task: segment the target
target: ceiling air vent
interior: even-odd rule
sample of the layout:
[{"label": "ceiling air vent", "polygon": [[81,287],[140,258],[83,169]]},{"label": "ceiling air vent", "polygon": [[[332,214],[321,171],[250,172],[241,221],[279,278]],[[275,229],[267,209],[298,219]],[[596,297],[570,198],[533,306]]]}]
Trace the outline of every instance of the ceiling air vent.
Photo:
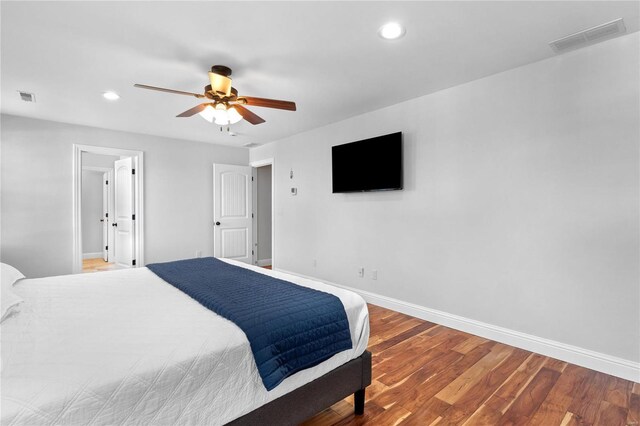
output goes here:
[{"label": "ceiling air vent", "polygon": [[35,102],[35,94],[21,91],[18,91],[19,94],[22,100],[26,102]]},{"label": "ceiling air vent", "polygon": [[261,145],[257,143],[255,143],[251,142],[253,143],[248,143],[243,145],[244,147],[251,148],[256,147]]},{"label": "ceiling air vent", "polygon": [[622,18],[616,20],[594,27],[585,30],[562,38],[551,42],[549,44],[556,53],[562,53],[566,51],[573,50],[603,41],[623,34],[627,31]]}]

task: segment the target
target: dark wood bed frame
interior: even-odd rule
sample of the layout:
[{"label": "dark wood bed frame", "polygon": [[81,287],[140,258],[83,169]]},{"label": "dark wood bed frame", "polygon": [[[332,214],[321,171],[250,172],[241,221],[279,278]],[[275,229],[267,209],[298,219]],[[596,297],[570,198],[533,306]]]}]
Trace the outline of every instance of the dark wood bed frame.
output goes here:
[{"label": "dark wood bed frame", "polygon": [[354,393],[354,411],[356,415],[364,414],[365,389],[371,382],[371,355],[370,351],[365,351],[361,356],[331,371],[317,379],[254,410],[241,417],[231,421],[228,425],[238,426],[251,425],[296,425],[350,395]]}]

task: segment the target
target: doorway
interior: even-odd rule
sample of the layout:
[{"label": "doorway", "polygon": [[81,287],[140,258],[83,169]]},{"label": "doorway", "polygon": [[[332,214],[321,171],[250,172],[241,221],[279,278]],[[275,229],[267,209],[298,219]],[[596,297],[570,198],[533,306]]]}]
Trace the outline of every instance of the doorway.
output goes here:
[{"label": "doorway", "polygon": [[220,258],[228,258],[260,266],[271,268],[274,264],[274,214],[273,216],[275,184],[273,177],[275,168],[273,159],[268,159],[245,166],[213,164],[213,222],[214,256]]},{"label": "doorway", "polygon": [[272,167],[271,164],[254,168],[254,185],[255,201],[254,230],[255,264],[264,267],[272,267]]},{"label": "doorway", "polygon": [[81,145],[74,145],[74,214],[73,218],[74,230],[74,256],[73,273],[91,272],[140,266],[144,265],[143,188],[143,153],[139,151]]},{"label": "doorway", "polygon": [[275,245],[274,236],[275,216],[274,218],[275,172],[274,158],[251,162],[253,181],[253,195],[254,205],[253,230],[254,264],[271,270],[274,266],[275,255],[274,251]]},{"label": "doorway", "polygon": [[116,269],[114,253],[115,248],[114,237],[114,230],[111,225],[114,217],[114,193],[113,186],[114,163],[121,158],[117,156],[101,155],[84,152],[81,156],[82,166],[81,189],[82,193],[81,208],[82,243],[82,272],[96,272],[106,270]]}]

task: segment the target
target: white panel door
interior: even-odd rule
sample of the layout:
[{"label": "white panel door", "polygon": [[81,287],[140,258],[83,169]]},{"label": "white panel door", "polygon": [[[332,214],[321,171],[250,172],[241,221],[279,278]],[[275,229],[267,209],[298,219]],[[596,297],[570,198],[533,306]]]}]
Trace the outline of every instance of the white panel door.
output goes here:
[{"label": "white panel door", "polygon": [[103,259],[106,263],[108,260],[108,248],[109,241],[108,237],[109,231],[108,227],[109,227],[108,215],[109,207],[109,200],[108,181],[109,173],[105,172],[103,175],[103,192],[102,215],[102,241]]},{"label": "white panel door", "polygon": [[251,167],[221,164],[214,164],[213,168],[214,206],[214,256],[220,258],[229,258],[248,263],[253,263],[252,240],[252,204],[251,177],[252,171]]},{"label": "white panel door", "polygon": [[118,265],[128,267],[132,266],[134,247],[134,197],[134,182],[132,173],[133,165],[133,158],[128,158],[115,161],[114,179],[115,199],[115,217],[111,225],[115,227],[115,261]]}]

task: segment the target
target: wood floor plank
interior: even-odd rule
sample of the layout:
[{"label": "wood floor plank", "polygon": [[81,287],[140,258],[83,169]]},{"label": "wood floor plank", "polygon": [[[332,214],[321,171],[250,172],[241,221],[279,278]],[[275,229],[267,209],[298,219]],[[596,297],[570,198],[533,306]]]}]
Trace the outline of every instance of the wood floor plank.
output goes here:
[{"label": "wood floor plank", "polygon": [[[420,338],[412,339],[413,343],[410,345],[397,345],[384,352],[381,356],[386,358],[377,364],[376,368],[378,372],[390,375],[397,370],[406,370],[406,365],[420,364],[422,359],[424,359],[426,354],[431,351],[436,351],[441,352],[457,344],[461,341],[462,337],[450,332],[445,332],[431,338]],[[381,380],[385,384],[390,385],[389,381],[393,382],[393,378]]]},{"label": "wood floor plank", "polygon": [[[436,346],[428,349],[424,352],[409,356],[407,359],[402,361],[401,365],[385,374],[381,379],[382,382],[389,386],[399,382],[405,377],[441,355],[448,352],[451,346],[455,346],[460,340],[461,336],[452,336],[451,338],[447,339]],[[435,370],[432,366],[429,370]],[[456,352],[455,354],[460,354]]]},{"label": "wood floor plank", "polygon": [[[411,396],[409,402],[402,404],[412,412],[418,407],[426,403],[433,397],[467,369],[473,365],[489,353],[494,344],[493,342],[486,342],[488,343],[478,346],[467,354],[462,356],[456,361],[452,363],[444,369],[440,369],[436,374],[432,376],[417,389]],[[457,354],[456,351],[450,351]]]},{"label": "wood floor plank", "polygon": [[370,345],[369,350],[376,353],[381,352],[397,344],[409,339],[414,336],[415,336],[436,326],[435,324],[428,322],[423,322],[386,340],[384,340],[374,345]]},{"label": "wood floor plank", "polygon": [[454,404],[469,388],[482,379],[485,374],[498,365],[512,353],[513,348],[505,345],[495,345],[492,351],[475,364],[460,375],[446,387],[435,396],[448,404]]},{"label": "wood floor plank", "polygon": [[399,405],[395,405],[390,408],[385,410],[381,413],[373,418],[372,420],[376,425],[385,426],[394,426],[399,424],[406,418],[412,414],[410,412]]},{"label": "wood floor plank", "polygon": [[488,339],[485,339],[478,336],[472,336],[467,339],[452,349],[456,351],[465,354],[476,347],[488,341]]},{"label": "wood floor plank", "polygon": [[516,425],[525,424],[546,398],[548,394],[557,381],[561,373],[547,368],[543,367],[536,375],[505,413],[498,424],[503,425]]},{"label": "wood floor plank", "polygon": [[630,401],[627,418],[627,423],[630,425],[640,425],[640,395],[633,392],[630,397]]},{"label": "wood floor plank", "polygon": [[397,335],[402,333],[416,326],[420,325],[422,321],[416,318],[408,318],[395,323],[387,329],[376,334],[375,339],[373,343],[380,343],[392,338]]},{"label": "wood floor plank", "polygon": [[627,417],[628,410],[610,403],[606,401],[602,401],[601,403],[595,419],[594,425],[611,426],[625,426]]},{"label": "wood floor plank", "polygon": [[350,426],[373,425],[375,424],[374,420],[376,417],[384,412],[384,409],[371,402],[367,402],[365,405],[365,411],[363,415],[357,416],[352,413],[339,421],[335,423],[324,423],[323,426],[331,425],[334,426]]},{"label": "wood floor plank", "polygon": [[560,426],[576,426],[579,424],[577,419],[576,418],[573,413],[569,412],[567,412],[563,418],[560,424]]},{"label": "wood floor plank", "polygon": [[403,426],[420,426],[433,423],[436,419],[440,418],[445,411],[450,408],[450,405],[436,398],[431,398],[428,402],[413,410],[411,415],[404,419],[402,423],[399,423]]},{"label": "wood floor plank", "polygon": [[514,348],[505,360],[489,372],[465,392],[454,404],[451,409],[445,413],[444,418],[448,420],[448,424],[463,424],[489,397],[504,381],[508,377],[526,360],[531,353],[520,349]]},{"label": "wood floor plank", "polygon": [[631,395],[631,390],[633,386],[632,382],[611,376],[608,379],[608,385],[604,396],[604,400],[619,407],[628,409]]},{"label": "wood floor plank", "polygon": [[497,424],[502,415],[502,413],[491,408],[483,404],[479,409],[475,411],[472,415],[462,426],[485,425],[493,425]]},{"label": "wood floor plank", "polygon": [[587,376],[587,370],[570,364],[565,370],[539,408],[535,413],[531,419],[531,424],[544,426],[549,425],[561,424],[565,417],[574,395],[578,390]]},{"label": "wood floor plank", "polygon": [[366,396],[367,400],[371,400],[375,398],[377,396],[388,389],[388,387],[378,380],[374,379],[373,378],[371,385],[367,387],[366,392]]},{"label": "wood floor plank", "polygon": [[561,361],[557,359],[548,357],[544,365],[547,368],[558,371],[558,372],[562,373],[567,366],[567,362]]},{"label": "wood floor plank", "polygon": [[532,354],[505,382],[489,399],[485,404],[492,408],[503,413],[507,410],[537,373],[542,367],[546,358],[537,354]]},{"label": "wood floor plank", "polygon": [[[382,392],[374,401],[379,405],[384,408],[396,403],[404,405],[414,401],[414,394],[412,391],[418,386],[429,380],[433,376],[462,357],[458,352],[449,351],[445,353],[441,353],[429,363],[408,376],[400,384],[393,387],[389,387],[386,391]],[[409,410],[414,407],[410,406]]]},{"label": "wood floor plank", "polygon": [[605,392],[609,376],[589,369],[588,376],[576,393],[569,407],[568,411],[572,412],[582,423],[591,424],[595,422],[596,416]]},{"label": "wood floor plank", "polygon": [[544,426],[611,425],[624,424],[640,426],[640,384],[606,375],[555,359],[532,353],[395,312],[370,304],[371,333],[369,348],[372,352],[372,383],[367,389],[364,416],[353,415],[353,397],[348,397],[305,422],[304,426],[404,425],[440,425],[492,426],[500,424],[523,424]]}]

